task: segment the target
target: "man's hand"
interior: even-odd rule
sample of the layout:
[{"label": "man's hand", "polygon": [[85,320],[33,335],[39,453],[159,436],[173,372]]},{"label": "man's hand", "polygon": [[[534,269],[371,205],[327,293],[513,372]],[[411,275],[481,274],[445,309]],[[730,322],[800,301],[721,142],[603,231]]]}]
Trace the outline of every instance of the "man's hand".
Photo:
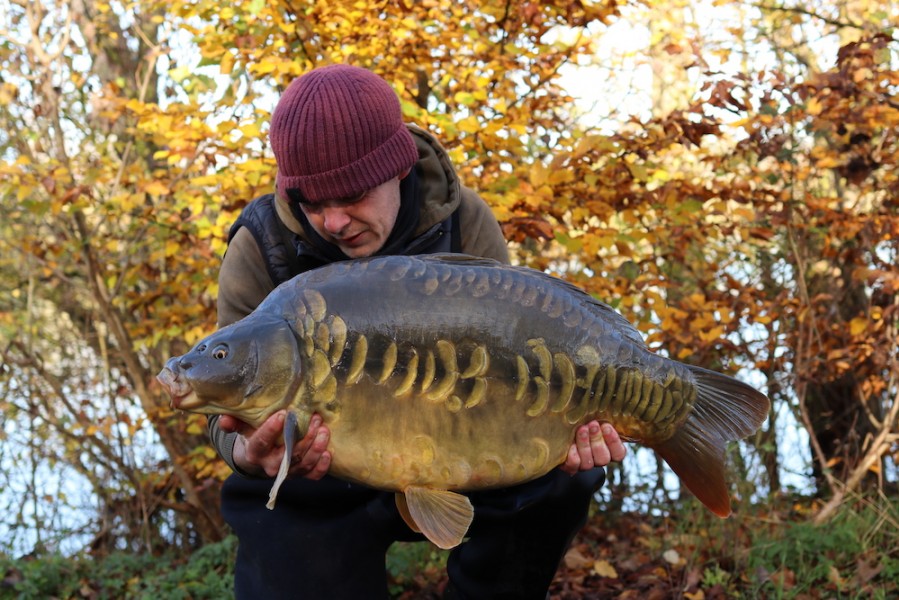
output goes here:
[{"label": "man's hand", "polygon": [[[280,411],[273,414],[257,429],[231,416],[224,415],[219,418],[218,423],[219,428],[227,432],[235,432],[239,434],[233,449],[233,461],[240,469],[252,475],[274,477],[278,472],[284,453],[282,434],[286,412]],[[312,418],[305,436],[293,445],[289,477],[300,476],[315,480],[320,479],[329,471],[331,456],[327,449],[329,438],[329,430],[322,423],[321,417],[316,414]]]},{"label": "man's hand", "polygon": [[565,463],[559,467],[571,476],[580,471],[590,470],[595,467],[604,467],[613,461],[620,462],[626,456],[626,448],[614,428],[608,423],[600,423],[595,420],[578,428],[574,442],[571,446]]}]

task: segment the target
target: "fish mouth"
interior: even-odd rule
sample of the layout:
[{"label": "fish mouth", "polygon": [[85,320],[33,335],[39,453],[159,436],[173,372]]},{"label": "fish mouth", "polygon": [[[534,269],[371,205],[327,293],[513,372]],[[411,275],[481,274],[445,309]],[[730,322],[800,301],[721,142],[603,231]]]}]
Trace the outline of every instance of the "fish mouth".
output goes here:
[{"label": "fish mouth", "polygon": [[202,403],[189,383],[180,379],[176,373],[167,366],[157,375],[157,379],[170,396],[171,400],[171,404],[175,409],[184,410],[189,410],[203,404]]}]

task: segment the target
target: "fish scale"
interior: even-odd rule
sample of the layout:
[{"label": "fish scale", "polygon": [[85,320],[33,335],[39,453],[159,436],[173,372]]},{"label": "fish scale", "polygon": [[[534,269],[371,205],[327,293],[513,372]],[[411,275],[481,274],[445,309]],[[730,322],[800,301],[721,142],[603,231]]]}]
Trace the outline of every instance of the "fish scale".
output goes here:
[{"label": "fish scale", "polygon": [[[757,429],[768,413],[768,400],[761,393],[731,378],[650,353],[638,331],[616,312],[569,283],[536,271],[458,255],[419,257],[383,257],[338,263],[305,273],[277,288],[249,317],[213,334],[184,356],[171,359],[159,377],[178,408],[209,414],[232,414],[256,427],[275,410],[286,409],[285,443],[304,433],[312,414],[319,413],[330,430],[331,475],[398,494],[398,506],[408,522],[443,548],[459,543],[471,518],[471,508],[463,492],[513,485],[539,477],[565,460],[577,426],[594,419],[609,421],[623,437],[653,448],[716,514],[730,514],[730,499],[724,476],[724,445]],[[271,504],[290,465],[285,462],[273,487]],[[217,361],[206,349],[227,347],[227,357]]]}]

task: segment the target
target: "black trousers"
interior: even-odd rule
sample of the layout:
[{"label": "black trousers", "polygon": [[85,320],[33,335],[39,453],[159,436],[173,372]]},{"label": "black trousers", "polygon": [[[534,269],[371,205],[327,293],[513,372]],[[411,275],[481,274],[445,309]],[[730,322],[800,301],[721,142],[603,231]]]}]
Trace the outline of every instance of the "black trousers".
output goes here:
[{"label": "black trousers", "polygon": [[[264,507],[271,487],[271,480],[255,480],[233,475],[224,484],[221,500],[224,517],[239,538],[235,577],[236,598],[243,600],[290,598],[297,599],[359,600],[388,598],[385,558],[388,547],[395,541],[412,541],[425,539],[407,528],[396,508],[393,495],[328,477],[320,481],[300,479],[286,481],[280,490],[275,510]],[[570,476],[558,469],[534,481],[507,489],[469,493],[476,514],[466,542],[451,551],[447,567],[452,598],[471,599],[544,599],[560,562],[577,531],[585,524],[591,499],[606,477],[600,468]]]}]

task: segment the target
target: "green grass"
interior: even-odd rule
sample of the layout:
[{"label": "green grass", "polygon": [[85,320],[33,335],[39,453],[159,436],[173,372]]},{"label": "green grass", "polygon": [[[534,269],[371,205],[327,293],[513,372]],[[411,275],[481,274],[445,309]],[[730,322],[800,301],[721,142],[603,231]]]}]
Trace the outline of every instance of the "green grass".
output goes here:
[{"label": "green grass", "polygon": [[236,549],[236,538],[230,537],[222,542],[205,546],[188,557],[176,557],[169,555],[155,556],[148,554],[115,553],[101,560],[85,555],[68,558],[52,555],[33,559],[15,560],[0,556],[0,599],[33,600],[81,598],[113,599],[180,600],[222,599],[233,596],[233,577],[232,566]]},{"label": "green grass", "polygon": [[746,569],[752,575],[745,590],[746,597],[782,598],[815,597],[823,592],[825,597],[854,598],[894,598],[899,596],[899,504],[894,500],[881,499],[876,502],[859,502],[854,506],[846,505],[827,524],[815,525],[808,519],[773,523],[755,531],[746,559]]},{"label": "green grass", "polygon": [[899,500],[881,497],[874,500],[858,500],[844,505],[828,523],[814,525],[808,499],[774,502],[770,504],[739,508],[737,514],[726,520],[717,519],[696,503],[672,519],[666,537],[681,543],[689,563],[684,570],[697,569],[702,575],[701,589],[716,587],[726,592],[728,597],[753,599],[834,598],[899,598]]},{"label": "green grass", "polygon": [[[633,536],[632,549],[657,558],[668,548],[675,548],[687,563],[675,568],[660,562],[661,570],[668,572],[672,593],[681,593],[689,574],[694,586],[717,598],[804,599],[808,598],[883,599],[899,597],[899,501],[882,497],[872,501],[861,500],[843,506],[829,523],[815,526],[806,500],[740,507],[735,517],[721,521],[697,504],[685,503],[675,516],[663,519],[630,515],[631,528],[635,519],[646,532]],[[116,553],[101,560],[88,556],[65,557],[54,555],[17,560],[0,555],[0,599],[33,600],[50,598],[145,599],[218,599],[231,597],[236,538],[230,537],[220,543],[208,545],[187,556]],[[425,543],[397,543],[388,551],[386,565],[391,595],[411,599],[424,590],[433,591],[444,576],[447,553]],[[627,533],[614,514],[597,514],[593,530],[588,527],[584,541],[600,550],[606,542],[602,537],[615,532],[620,540]]]}]

